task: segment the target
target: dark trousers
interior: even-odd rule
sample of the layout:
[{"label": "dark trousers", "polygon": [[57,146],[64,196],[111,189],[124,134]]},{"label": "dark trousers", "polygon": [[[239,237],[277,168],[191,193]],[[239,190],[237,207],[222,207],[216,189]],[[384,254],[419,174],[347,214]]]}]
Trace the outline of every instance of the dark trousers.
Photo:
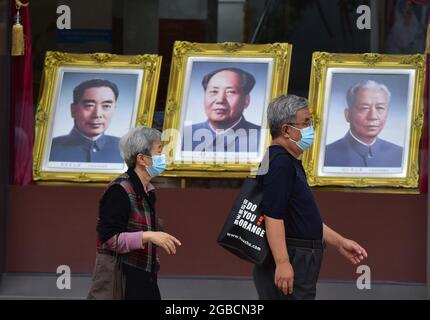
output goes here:
[{"label": "dark trousers", "polygon": [[124,264],[123,265],[123,271],[125,275],[126,280],[125,293],[125,300],[161,300],[161,297],[157,282],[157,274],[143,271],[137,268]]},{"label": "dark trousers", "polygon": [[284,295],[282,291],[276,287],[274,282],[275,268],[276,266],[272,255],[270,254],[264,263],[260,266],[255,265],[253,274],[254,282],[260,300],[311,300],[315,299],[316,293],[316,285],[318,278],[323,257],[324,246],[320,240],[318,245],[313,244],[312,240],[308,246],[306,240],[299,240],[293,243],[287,240],[287,245],[290,262],[292,265],[294,273],[293,294]]}]

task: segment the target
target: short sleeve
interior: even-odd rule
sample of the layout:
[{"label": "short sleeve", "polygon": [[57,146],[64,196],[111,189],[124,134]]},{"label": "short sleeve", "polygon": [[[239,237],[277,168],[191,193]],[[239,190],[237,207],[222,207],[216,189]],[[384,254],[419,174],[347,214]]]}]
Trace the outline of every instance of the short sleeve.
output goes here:
[{"label": "short sleeve", "polygon": [[279,219],[287,218],[287,213],[288,203],[295,184],[295,177],[296,177],[294,164],[288,155],[279,155],[270,163],[268,173],[264,176],[263,185],[263,190],[262,207],[264,214],[272,218]]}]

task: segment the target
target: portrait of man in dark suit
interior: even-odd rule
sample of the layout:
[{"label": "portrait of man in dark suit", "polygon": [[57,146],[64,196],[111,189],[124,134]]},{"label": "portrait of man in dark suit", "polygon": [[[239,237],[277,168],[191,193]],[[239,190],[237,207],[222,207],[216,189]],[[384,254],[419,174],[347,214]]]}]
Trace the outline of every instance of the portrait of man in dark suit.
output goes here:
[{"label": "portrait of man in dark suit", "polygon": [[82,82],[73,89],[73,101],[70,106],[71,117],[73,118],[74,125],[69,134],[57,137],[52,140],[52,144],[49,161],[66,162],[87,162],[110,163],[122,163],[123,161],[120,155],[119,146],[119,138],[114,136],[106,135],[105,132],[110,125],[114,114],[119,93],[117,85],[109,80],[101,79],[92,79]]},{"label": "portrait of man in dark suit", "polygon": [[350,130],[340,139],[326,146],[325,151],[325,155],[324,166],[331,167],[402,167],[402,162],[403,148],[396,144],[387,141],[380,138],[379,135],[384,128],[386,122],[389,115],[391,94],[386,85],[372,80],[365,80],[350,87],[347,93],[347,107],[344,111],[345,120],[349,123]]},{"label": "portrait of man in dark suit", "polygon": [[190,125],[184,127],[182,150],[187,151],[241,152],[258,152],[261,129],[261,126],[257,125],[246,120],[243,114],[244,110],[249,106],[251,98],[251,91],[255,84],[255,79],[252,74],[239,68],[227,67],[212,71],[204,76],[201,82],[204,93],[204,110],[207,117],[206,121]]}]

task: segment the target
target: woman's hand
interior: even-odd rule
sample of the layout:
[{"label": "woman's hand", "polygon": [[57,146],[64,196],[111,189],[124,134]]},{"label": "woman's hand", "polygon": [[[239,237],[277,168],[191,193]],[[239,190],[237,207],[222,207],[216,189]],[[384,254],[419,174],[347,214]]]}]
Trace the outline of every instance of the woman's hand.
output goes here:
[{"label": "woman's hand", "polygon": [[176,246],[180,246],[181,242],[177,239],[171,235],[167,233],[159,231],[155,232],[151,231],[145,231],[147,232],[143,232],[142,241],[144,243],[152,243],[162,248],[169,254],[175,254],[176,252]]}]

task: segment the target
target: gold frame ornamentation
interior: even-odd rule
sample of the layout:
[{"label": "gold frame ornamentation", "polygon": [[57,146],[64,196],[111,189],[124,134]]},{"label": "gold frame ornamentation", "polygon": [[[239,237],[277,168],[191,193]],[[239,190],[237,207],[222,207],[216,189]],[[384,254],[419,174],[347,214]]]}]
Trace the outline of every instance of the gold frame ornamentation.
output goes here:
[{"label": "gold frame ornamentation", "polygon": [[108,69],[117,72],[123,69],[143,71],[137,105],[135,112],[135,121],[134,126],[144,125],[150,127],[152,126],[158,83],[161,67],[161,56],[149,54],[141,55],[119,55],[107,53],[78,54],[61,52],[47,51],[45,58],[39,100],[35,120],[35,142],[33,150],[33,180],[39,182],[62,182],[75,183],[106,182],[111,180],[120,173],[83,170],[79,172],[44,170],[44,162],[46,158],[47,147],[52,139],[49,132],[54,120],[56,92],[58,85],[60,68],[64,67],[89,68],[89,72],[95,69]]},{"label": "gold frame ornamentation", "polygon": [[[163,134],[170,129],[179,130],[181,115],[184,108],[182,104],[184,92],[188,59],[193,57],[222,58],[268,58],[273,59],[273,68],[271,82],[271,90],[269,94],[271,100],[279,95],[287,92],[291,59],[292,45],[287,43],[257,44],[249,44],[233,42],[217,43],[193,43],[185,41],[176,41],[174,45],[169,82],[163,129]],[[162,175],[168,177],[189,177],[226,178],[243,178],[252,175],[258,164],[248,162],[244,163],[219,163],[215,162],[195,163],[182,163],[174,160],[177,142],[181,135],[176,133],[163,136],[165,147],[164,152],[168,155],[169,162],[166,170]],[[270,133],[264,141],[265,147],[270,143]],[[174,147],[165,148],[169,145]]]},{"label": "gold frame ornamentation", "polygon": [[[425,55],[421,54],[409,55],[390,55],[370,53],[360,54],[340,54],[324,52],[314,52],[312,59],[311,77],[309,91],[309,101],[314,119],[315,141],[311,148],[303,154],[303,165],[307,175],[307,179],[310,186],[335,186],[359,188],[376,187],[384,188],[385,192],[390,192],[388,188],[417,188],[419,177],[419,145],[423,124],[423,96],[425,69]],[[414,69],[415,73],[411,119],[408,129],[410,133],[408,158],[406,164],[406,177],[381,177],[321,176],[318,171],[323,135],[323,121],[327,74],[329,68],[348,68],[379,69],[383,75],[385,69]]]}]

